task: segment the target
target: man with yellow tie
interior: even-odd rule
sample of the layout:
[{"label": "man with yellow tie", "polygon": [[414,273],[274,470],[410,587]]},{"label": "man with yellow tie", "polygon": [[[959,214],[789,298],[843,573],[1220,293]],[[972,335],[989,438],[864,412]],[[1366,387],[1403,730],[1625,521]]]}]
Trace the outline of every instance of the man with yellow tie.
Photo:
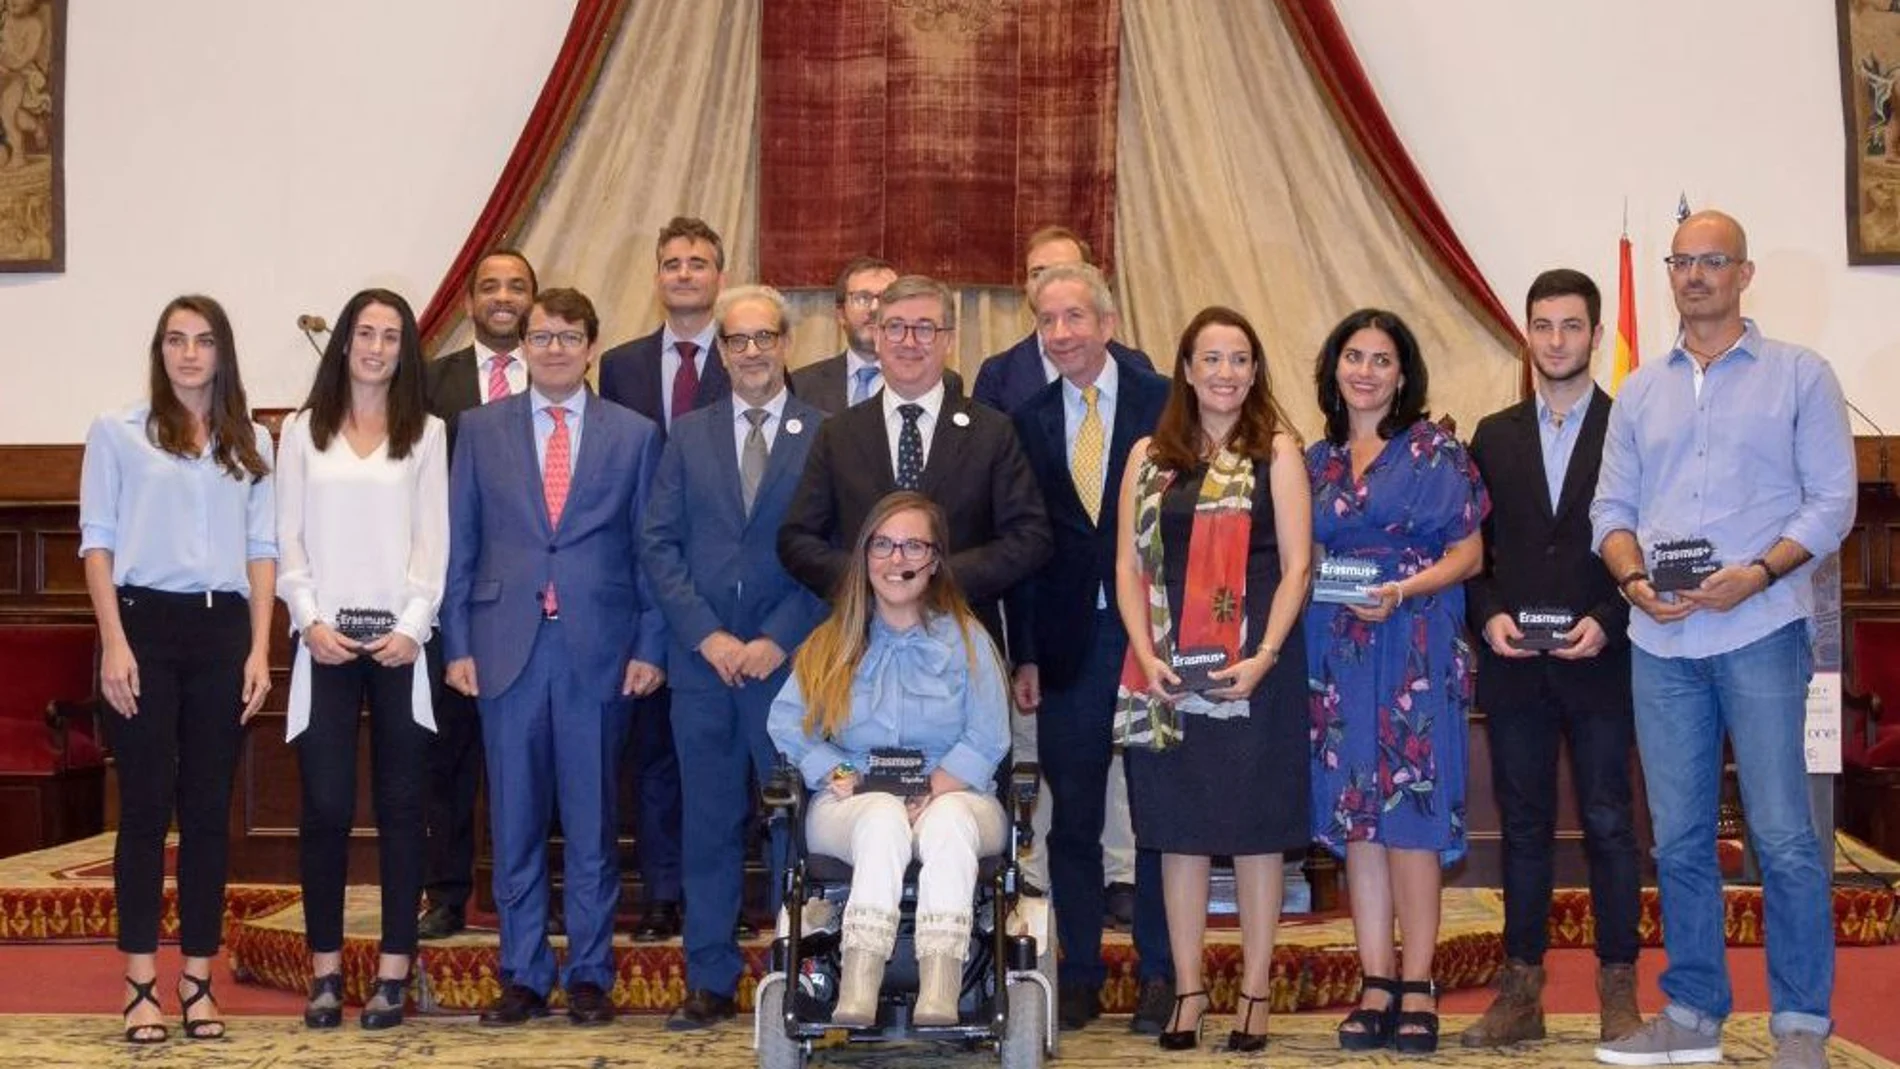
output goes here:
[{"label": "man with yellow tie", "polygon": [[[1013,591],[1006,606],[1017,705],[1035,717],[1038,749],[1053,805],[1047,852],[1061,947],[1058,1021],[1064,1029],[1079,1029],[1097,1015],[1104,974],[1100,951],[1104,905],[1102,836],[1116,684],[1127,642],[1114,601],[1117,488],[1133,443],[1153,432],[1169,391],[1167,379],[1109,355],[1108,342],[1118,323],[1113,296],[1099,269],[1079,263],[1050,267],[1030,283],[1029,296],[1042,348],[1060,375],[1017,408],[1012,418],[1045,502],[1056,547],[1047,564]],[[1172,964],[1162,903],[1159,855],[1137,851],[1134,936],[1142,985],[1132,1030],[1157,1033],[1165,1024],[1172,1002]]]}]

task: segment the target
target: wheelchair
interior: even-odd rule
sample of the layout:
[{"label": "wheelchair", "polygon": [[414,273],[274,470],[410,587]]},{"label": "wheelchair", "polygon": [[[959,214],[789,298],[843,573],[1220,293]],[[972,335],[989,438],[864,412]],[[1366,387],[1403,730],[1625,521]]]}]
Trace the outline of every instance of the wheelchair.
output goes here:
[{"label": "wheelchair", "polygon": [[1030,846],[1040,767],[1004,762],[1009,775],[999,777],[998,795],[1010,820],[1003,853],[978,859],[970,953],[965,962],[956,1025],[923,1026],[911,1020],[919,986],[915,944],[915,902],[919,864],[914,859],[905,873],[896,946],[884,972],[875,1023],[860,1028],[831,1023],[841,965],[839,925],[852,880],[852,867],[841,859],[808,853],[805,840],[805,788],[796,771],[783,761],[760,793],[769,821],[789,821],[790,854],[784,879],[784,896],[768,970],[755,991],[754,1043],[761,1069],[802,1069],[815,1044],[933,1041],[972,1049],[994,1046],[1004,1069],[1033,1069],[1058,1052],[1055,1007],[1056,956],[1053,917],[1047,899],[1021,896],[1017,856]]}]

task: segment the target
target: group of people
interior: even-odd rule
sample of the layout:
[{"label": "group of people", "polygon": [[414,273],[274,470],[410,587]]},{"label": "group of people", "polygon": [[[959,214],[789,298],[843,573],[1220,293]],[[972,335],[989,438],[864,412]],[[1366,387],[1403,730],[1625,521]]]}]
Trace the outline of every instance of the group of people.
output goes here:
[{"label": "group of people", "polygon": [[[1568,740],[1595,902],[1603,1062],[1636,1065],[1717,1060],[1729,999],[1713,838],[1723,738],[1732,742],[1765,883],[1777,1065],[1824,1065],[1833,958],[1825,860],[1808,814],[1802,740],[1810,561],[1837,549],[1852,516],[1852,444],[1838,382],[1813,352],[1765,338],[1739,307],[1754,270],[1739,223],[1710,211],[1682,223],[1667,261],[1683,333],[1612,401],[1589,376],[1601,332],[1598,288],[1574,270],[1541,274],[1524,302],[1535,396],[1482,421],[1469,449],[1427,415],[1428,364],[1402,318],[1374,308],[1347,315],[1321,344],[1313,375],[1324,435],[1305,449],[1275,398],[1259,333],[1239,311],[1209,306],[1182,331],[1170,375],[1118,342],[1116,298],[1077,234],[1051,227],[1028,243],[1030,338],[983,364],[969,397],[947,366],[958,310],[947,286],[866,257],[844,267],[836,291],[846,351],[787,376],[787,303],[769,286],[724,287],[724,247],[703,221],[673,219],[655,245],[663,328],[602,356],[598,396],[585,383],[600,334],[594,305],[574,289],[541,289],[519,252],[492,252],[469,280],[473,348],[425,363],[409,305],[382,289],[352,297],[278,449],[248,418],[227,320],[206,297],[174,300],[153,335],[150,402],[98,420],[87,440],[81,523],[125,800],[115,863],[133,1042],[165,1039],[154,970],[163,834],[177,805],[185,1031],[222,1035],[207,976],[220,922],[228,796],[240,727],[263,703],[272,594],[283,598],[298,638],[287,721],[303,770],[303,881],[313,975],[308,1024],[339,1024],[342,896],[359,712],[367,704],[382,875],[382,956],[364,1027],[400,1024],[425,879],[436,930],[463,922],[469,800],[486,774],[504,986],[482,1023],[507,1026],[545,1015],[557,979],[576,1023],[610,1021],[619,757],[634,755],[649,934],[683,922],[689,995],[668,1026],[700,1028],[734,1016],[750,792],[783,755],[810,787],[809,846],[853,863],[835,1021],[868,1025],[896,935],[904,868],[917,858],[918,1023],[956,1020],[977,862],[1006,839],[994,781],[1016,735],[1032,734],[1051,802],[1048,867],[1060,948],[1058,1020],[1085,1028],[1101,1009],[1104,829],[1119,750],[1136,846],[1134,932],[1142,988],[1133,1025],[1171,1051],[1199,1046],[1210,1009],[1201,967],[1211,858],[1233,858],[1244,954],[1232,1050],[1264,1048],[1284,855],[1316,842],[1344,858],[1364,987],[1338,1034],[1342,1048],[1431,1052],[1440,1038],[1432,973],[1443,868],[1466,853],[1467,716],[1480,700],[1503,827],[1507,957],[1496,1002],[1461,1042],[1484,1047],[1539,1037],[1560,740]],[[1632,745],[1644,754],[1668,949],[1667,1009],[1644,1024],[1635,1005],[1639,869],[1628,770]],[[549,944],[546,839],[559,814],[568,954],[560,976]],[[867,773],[894,755],[920,759],[925,777],[898,791]],[[1699,544],[1709,567],[1685,584],[1657,559]]]}]

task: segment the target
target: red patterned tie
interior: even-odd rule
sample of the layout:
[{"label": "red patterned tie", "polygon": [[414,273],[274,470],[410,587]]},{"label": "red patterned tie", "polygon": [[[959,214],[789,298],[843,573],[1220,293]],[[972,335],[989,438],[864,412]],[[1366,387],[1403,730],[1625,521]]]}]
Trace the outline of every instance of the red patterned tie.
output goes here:
[{"label": "red patterned tie", "polygon": [[506,371],[511,359],[508,355],[498,353],[490,358],[486,401],[493,402],[507,398],[511,393]]},{"label": "red patterned tie", "polygon": [[[550,406],[548,412],[554,424],[546,445],[543,475],[544,496],[547,504],[551,528],[558,528],[570,486],[570,468],[571,442],[569,430],[565,420],[568,411],[563,406]],[[551,579],[544,593],[543,610],[545,616],[553,617],[558,615],[558,599]]]},{"label": "red patterned tie", "polygon": [[668,421],[669,430],[672,421],[692,411],[694,399],[698,389],[699,377],[695,361],[699,347],[695,341],[676,341],[675,346],[680,358],[680,364],[672,386],[670,417]]}]

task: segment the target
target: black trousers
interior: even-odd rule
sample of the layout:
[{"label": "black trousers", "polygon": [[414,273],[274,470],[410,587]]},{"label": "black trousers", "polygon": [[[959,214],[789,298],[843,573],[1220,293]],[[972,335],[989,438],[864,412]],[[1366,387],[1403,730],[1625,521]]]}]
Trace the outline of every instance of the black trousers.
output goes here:
[{"label": "black trousers", "polygon": [[[411,686],[418,664],[388,669],[363,656],[334,667],[312,662],[310,723],[295,741],[302,778],[300,841],[301,880],[309,948],[318,954],[342,949],[348,845],[356,807],[359,718],[366,698],[369,707],[373,807],[377,824],[381,901],[381,953],[397,955],[415,954],[424,854],[424,782],[432,734],[413,720]],[[428,644],[431,663],[438,658],[438,643]]]},{"label": "black trousers", "polygon": [[166,836],[176,810],[179,829],[177,881],[181,950],[188,957],[212,957],[220,947],[229,847],[228,809],[241,737],[243,668],[251,643],[248,600],[240,594],[177,594],[127,586],[118,590],[120,617],[137,665],[140,690],[137,715],[127,718],[108,708],[102,713],[117,766],[120,789],[120,816],[114,858],[119,950],[132,954],[155,953],[158,947]]},{"label": "black trousers", "polygon": [[428,786],[425,810],[427,833],[427,896],[430,903],[464,915],[472,892],[475,851],[475,809],[484,763],[480,717],[475,701],[442,684],[444,666],[432,660],[434,711],[438,729],[428,751]]},{"label": "black trousers", "polygon": [[1505,946],[1508,958],[1540,964],[1548,944],[1548,917],[1552,893],[1560,738],[1566,741],[1584,835],[1599,961],[1606,964],[1632,964],[1638,955],[1639,857],[1633,826],[1630,769],[1635,740],[1631,708],[1589,708],[1544,683],[1536,701],[1487,710],[1493,783],[1502,823]]}]

